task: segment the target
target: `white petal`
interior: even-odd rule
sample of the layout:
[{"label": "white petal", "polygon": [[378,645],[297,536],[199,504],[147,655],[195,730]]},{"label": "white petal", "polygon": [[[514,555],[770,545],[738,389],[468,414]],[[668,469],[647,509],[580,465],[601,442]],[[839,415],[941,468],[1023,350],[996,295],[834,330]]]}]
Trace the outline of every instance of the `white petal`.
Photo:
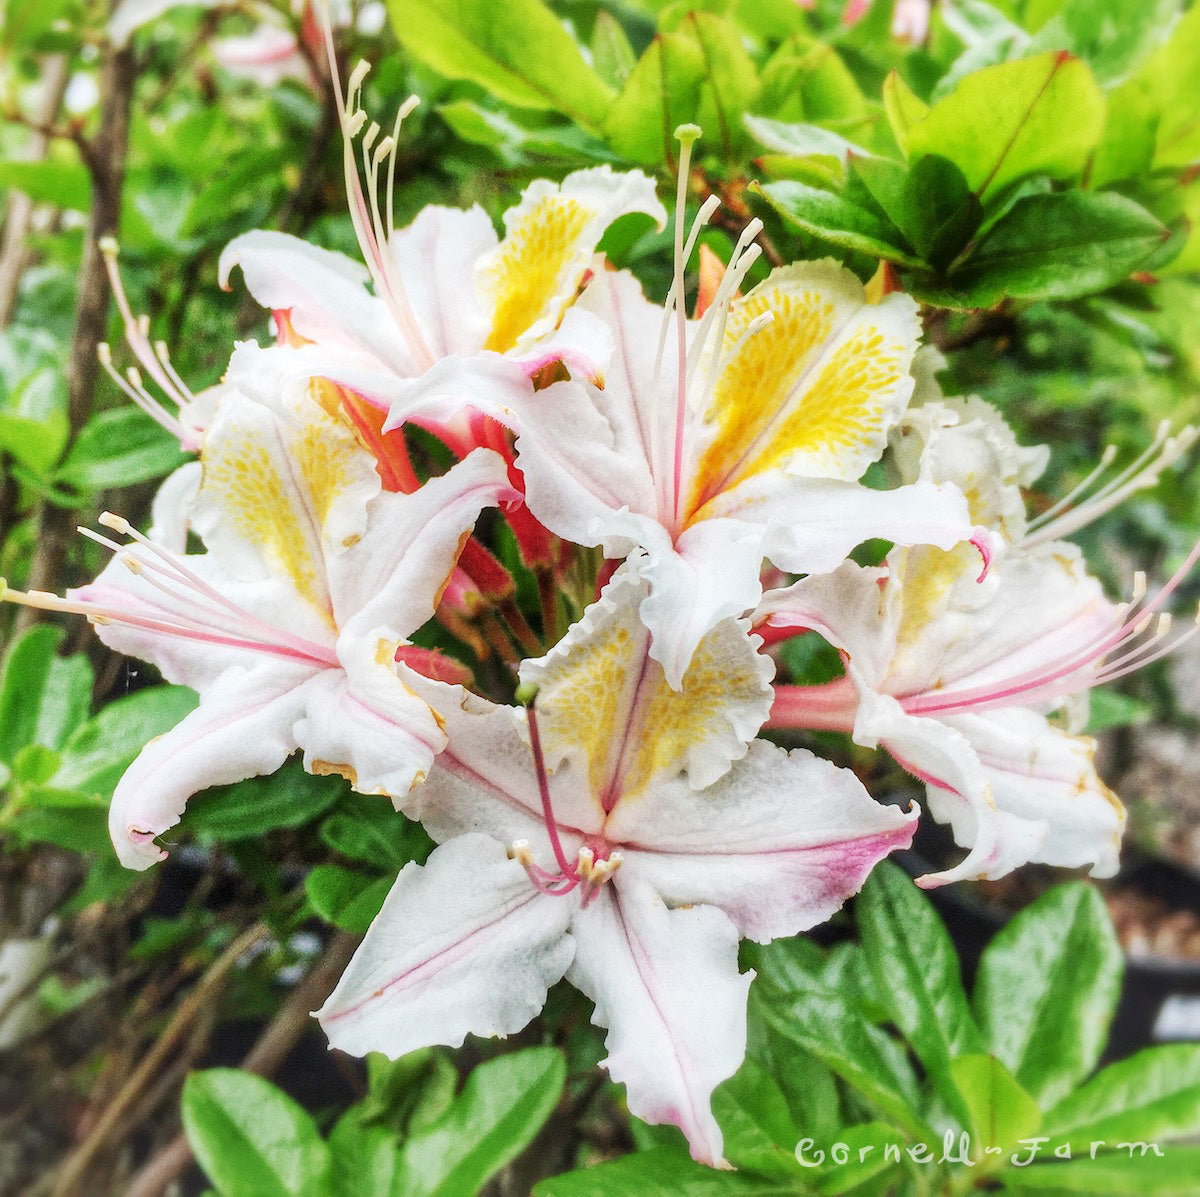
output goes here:
[{"label": "white petal", "polygon": [[285,577],[317,618],[333,629],[333,604],[329,591],[327,558],[335,558],[363,536],[368,516],[368,502],[382,490],[374,458],[361,447],[349,425],[331,416],[306,395],[294,398],[280,414],[246,396],[228,396],[223,402],[205,438],[202,455],[204,478],[195,504],[194,523],[213,556],[236,576],[247,579]]},{"label": "white petal", "polygon": [[1030,861],[1071,868],[1088,866],[1093,876],[1110,877],[1118,870],[1120,845],[1126,818],[1122,804],[1097,775],[1094,762],[1095,743],[1090,738],[1073,736],[1049,725],[1042,715],[1025,709],[1009,709],[977,715],[959,715],[944,720],[973,745],[989,782],[999,811],[1036,826],[1046,825],[1049,832]]},{"label": "white petal", "polygon": [[344,671],[328,670],[309,689],[305,716],[296,723],[295,738],[304,752],[305,768],[314,773],[335,772],[347,777],[357,791],[401,798],[428,774],[435,756],[446,743],[445,733],[428,703],[407,684],[412,672],[395,662],[396,641],[384,635],[341,638],[337,652]]},{"label": "white petal", "polygon": [[607,165],[571,173],[559,184],[537,179],[526,188],[518,205],[504,213],[505,237],[495,250],[481,259],[476,266],[477,287],[493,314],[486,348],[504,352],[514,348],[525,352],[553,330],[574,298],[606,227],[624,213],[646,212],[662,225],[667,214],[655,195],[653,180],[639,171],[615,172]]},{"label": "white petal", "polygon": [[231,669],[211,687],[200,705],[169,732],[146,745],[114,790],[109,819],[110,833],[119,858],[126,867],[143,870],[167,855],[153,840],[178,822],[190,797],[200,790],[275,771],[297,747],[292,728],[304,706],[306,685],[316,672],[295,666],[277,667],[261,666],[252,670]]},{"label": "white petal", "polygon": [[874,864],[892,851],[910,845],[917,815],[874,802],[852,773],[801,749],[789,752],[759,739],[720,781],[698,793],[677,780],[662,783],[642,801],[616,806],[605,833],[622,844],[621,877],[642,877],[673,906],[707,904],[721,907],[743,935],[762,942],[800,932],[827,920],[861,886]]},{"label": "white petal", "polygon": [[595,1001],[594,1023],[608,1028],[606,1065],[613,1079],[626,1084],[630,1111],[647,1122],[675,1124],[685,1133],[694,1159],[715,1166],[723,1164],[723,1137],[710,1106],[712,1090],[736,1071],[745,1055],[747,992],[754,973],[737,973],[737,931],[722,911],[706,906],[670,910],[652,890],[632,879],[625,883],[618,879],[605,887],[592,905],[576,914],[571,927],[578,946],[567,979]]},{"label": "white petal", "polygon": [[651,656],[662,664],[669,682],[677,688],[701,641],[726,618],[743,615],[757,604],[761,596],[761,572],[763,553],[763,529],[749,522],[732,519],[715,519],[698,522],[685,529],[670,548],[664,536],[644,537],[651,541],[642,571],[650,584],[650,594],[641,606],[641,618],[652,634]]},{"label": "white petal", "polygon": [[479,205],[464,210],[428,204],[407,228],[395,232],[390,239],[390,248],[426,343],[436,357],[472,353],[484,346],[490,319],[472,285],[475,262],[498,244],[498,238],[489,217]]},{"label": "white petal", "polygon": [[521,680],[538,687],[539,724],[547,763],[552,766],[569,757],[588,775],[592,791],[608,809],[653,789],[662,778],[686,774],[690,785],[698,790],[725,774],[765,722],[771,705],[771,661],[757,653],[758,642],[743,624],[725,619],[702,639],[690,666],[674,688],[650,654],[649,637],[638,616],[648,587],[632,565],[622,568],[569,632],[544,658],[522,663]]},{"label": "white petal", "polygon": [[466,1035],[505,1036],[521,1029],[541,1010],[549,987],[561,978],[572,958],[575,943],[566,932],[572,903],[535,891],[519,864],[508,859],[504,848],[486,836],[463,836],[435,850],[424,867],[411,862],[403,869],[337,987],[317,1015],[333,1046],[359,1056],[376,1050],[393,1059],[427,1045],[460,1046]]},{"label": "white petal", "polygon": [[857,676],[871,686],[878,686],[887,674],[895,654],[897,629],[901,611],[900,596],[897,588],[880,584],[888,577],[887,570],[861,568],[853,562],[845,562],[831,573],[809,576],[790,586],[766,592],[755,613],[755,623],[765,619],[771,626],[813,630],[849,656],[854,663]]},{"label": "white petal", "polygon": [[439,478],[431,479],[412,494],[380,493],[370,504],[366,530],[361,540],[327,565],[338,624],[343,634],[360,635],[381,627],[393,630],[399,639],[409,636],[432,616],[440,594],[455,564],[463,540],[484,508],[496,505],[511,492],[506,465],[500,455],[489,449],[478,449]]},{"label": "white petal", "polygon": [[931,887],[959,880],[1001,877],[1038,855],[1049,831],[1046,822],[1020,819],[997,807],[988,775],[968,740],[945,721],[908,715],[892,697],[875,694],[863,686],[854,735],[856,742],[869,746],[881,745],[907,769],[927,783],[927,804],[936,820],[951,825],[956,842],[969,852],[957,865],[919,879],[922,886]]},{"label": "white petal", "polygon": [[971,537],[973,529],[965,500],[955,487],[920,483],[883,492],[840,480],[813,480],[771,472],[754,477],[705,506],[700,517],[729,516],[766,526],[765,555],[778,567],[792,573],[820,573],[834,570],[858,544],[876,537],[902,545],[927,544],[946,549]]},{"label": "white petal", "polygon": [[253,230],[234,239],[221,254],[217,273],[222,287],[227,287],[233,269],[240,266],[249,292],[264,308],[288,311],[291,324],[298,334],[327,348],[338,345],[367,357],[401,376],[411,376],[418,372],[409,350],[386,305],[367,290],[367,268],[344,255],[329,251],[287,234],[265,230]]},{"label": "white petal", "polygon": [[192,509],[201,481],[202,469],[200,462],[194,461],[185,464],[168,476],[159,487],[152,504],[149,537],[173,553],[182,554],[186,552]]},{"label": "white petal", "polygon": [[[415,691],[438,709],[449,740],[426,781],[399,805],[407,815],[422,822],[438,842],[472,832],[483,832],[508,845],[517,840],[528,840],[539,862],[553,869],[535,770],[523,710],[491,703],[459,688],[439,685],[411,675],[409,680]],[[567,761],[548,777],[554,816],[572,859],[583,836],[599,832],[605,813],[592,796],[585,778]],[[457,701],[446,700],[447,690],[453,692]]]}]

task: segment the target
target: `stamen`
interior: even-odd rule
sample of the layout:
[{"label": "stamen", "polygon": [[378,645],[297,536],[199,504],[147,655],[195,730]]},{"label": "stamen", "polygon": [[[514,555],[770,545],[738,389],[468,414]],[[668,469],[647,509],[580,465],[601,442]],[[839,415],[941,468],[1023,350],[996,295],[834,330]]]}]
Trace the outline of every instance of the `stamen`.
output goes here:
[{"label": "stamen", "polygon": [[[320,5],[320,19],[335,100],[343,136],[343,161],[349,211],[355,232],[378,297],[387,305],[421,372],[429,369],[436,360],[423,336],[413,308],[391,254],[389,240],[394,228],[395,157],[401,123],[420,102],[414,95],[399,107],[391,136],[382,141],[373,159],[370,150],[381,130],[377,123],[370,122],[360,150],[371,201],[365,197],[353,143],[370,119],[360,106],[362,85],[371,67],[361,60],[348,77],[345,93],[342,92],[331,25],[327,9]],[[379,173],[384,160],[387,164],[385,199],[386,217],[379,208]]]},{"label": "stamen", "polygon": [[1031,522],[1022,543],[1029,547],[1068,536],[1102,516],[1136,493],[1155,485],[1163,472],[1172,465],[1200,439],[1200,430],[1190,424],[1171,436],[1169,422],[1164,420],[1159,426],[1151,445],[1113,478],[1088,498],[1081,498],[1099,477],[1115,455],[1115,448],[1110,446],[1102,457],[1100,466],[1064,499]]},{"label": "stamen", "polygon": [[[119,247],[114,237],[103,237],[99,243],[104,266],[112,292],[124,325],[126,342],[140,365],[178,410],[195,401],[195,396],[171,364],[165,343],[160,341],[152,345],[148,337],[149,317],[134,315],[117,266]],[[138,375],[136,383],[130,380],[133,389],[122,380],[113,367],[110,347],[103,343],[97,347],[97,354],[103,368],[124,392],[144,411],[180,440],[184,448],[193,450],[199,447],[194,441],[194,435],[186,430],[176,417],[146,391]]]},{"label": "stamen", "polygon": [[692,148],[701,135],[700,127],[693,125],[681,125],[674,133],[680,144],[679,174],[676,199],[674,283],[677,348],[677,362],[675,430],[673,458],[673,508],[675,521],[679,520],[682,485],[682,474],[685,422],[687,412],[686,393],[687,371],[686,317],[683,300],[685,262],[683,255],[683,226]]},{"label": "stamen", "polygon": [[518,689],[517,700],[525,706],[531,746],[542,809],[543,819],[555,858],[564,877],[578,883],[581,874],[567,860],[559,836],[557,822],[554,816],[535,706],[537,691],[535,687],[523,687]]}]

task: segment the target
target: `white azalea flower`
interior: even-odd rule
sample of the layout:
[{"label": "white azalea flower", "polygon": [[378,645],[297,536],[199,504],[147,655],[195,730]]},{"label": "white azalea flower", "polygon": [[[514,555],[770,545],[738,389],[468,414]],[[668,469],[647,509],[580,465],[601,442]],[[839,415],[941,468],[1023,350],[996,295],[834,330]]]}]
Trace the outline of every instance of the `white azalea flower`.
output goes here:
[{"label": "white azalea flower", "polygon": [[522,679],[539,690],[535,709],[527,713],[464,695],[460,706],[443,709],[449,743],[425,782],[402,805],[441,843],[424,866],[406,865],[341,982],[318,1015],[333,1045],[357,1054],[378,1050],[394,1057],[428,1044],[460,1045],[466,1034],[505,1035],[516,1032],[541,1010],[548,988],[563,976],[595,1001],[594,1021],[608,1028],[608,1070],[628,1091],[629,1108],[640,1118],[680,1126],[697,1160],[722,1163],[722,1136],[709,1107],[712,1089],[736,1070],[745,1052],[747,974],[738,973],[737,944],[742,935],[762,942],[801,931],[829,917],[858,888],[879,858],[910,841],[915,816],[873,803],[852,774],[802,751],[790,753],[753,737],[770,707],[769,666],[742,624],[726,619],[703,638],[677,691],[648,654],[648,635],[637,617],[646,586],[626,569],[551,654],[522,666]]},{"label": "white azalea flower", "polygon": [[417,697],[407,659],[422,663],[405,642],[431,615],[463,540],[482,508],[509,494],[506,467],[497,454],[483,449],[411,495],[383,493],[373,457],[361,449],[351,429],[307,397],[275,410],[239,394],[226,395],[204,439],[202,460],[167,482],[184,492],[162,519],[178,541],[183,507],[208,547],[204,554],[181,555],[136,532],[121,518],[107,515],[101,523],[133,540],[125,546],[95,535],[115,556],[96,581],[67,596],[4,594],[11,601],[87,615],[109,646],[155,663],[167,679],[199,690],[200,706],[170,732],[147,745],[115,789],[109,824],[118,855],[128,867],[146,868],[164,855],[154,839],[178,821],[190,795],[201,789],[276,770],[291,753],[301,749],[310,772],[344,772],[359,790],[401,796],[427,771],[446,738],[429,696]]}]

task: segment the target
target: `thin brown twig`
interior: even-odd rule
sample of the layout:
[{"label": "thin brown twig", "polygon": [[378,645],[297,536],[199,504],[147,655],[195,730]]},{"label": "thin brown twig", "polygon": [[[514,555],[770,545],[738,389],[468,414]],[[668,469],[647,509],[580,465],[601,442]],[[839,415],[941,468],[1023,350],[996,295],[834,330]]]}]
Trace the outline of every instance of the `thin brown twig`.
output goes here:
[{"label": "thin brown twig", "polygon": [[107,1106],[86,1137],[56,1172],[49,1197],[73,1197],[78,1193],[93,1160],[175,1050],[193,1023],[216,999],[237,961],[269,933],[265,923],[259,922],[235,938],[207,970],[195,987],[182,999],[162,1033]]},{"label": "thin brown twig", "polygon": [[[359,936],[340,933],[331,942],[323,955],[284,1003],[241,1064],[242,1070],[266,1077],[272,1075],[281,1065],[310,1024],[310,1012],[323,1002],[344,970],[360,940]],[[147,1161],[131,1181],[126,1197],[159,1197],[169,1185],[181,1175],[191,1162],[192,1153],[186,1137],[181,1133]]]},{"label": "thin brown twig", "polygon": [[[136,74],[133,50],[107,47],[101,74],[101,120],[86,158],[92,182],[92,205],[81,265],[71,349],[67,367],[68,417],[72,437],[77,434],[90,414],[98,369],[97,348],[106,335],[109,295],[103,256],[98,245],[103,237],[117,233],[127,154],[131,104]],[[71,512],[44,502],[39,513],[37,544],[27,583],[31,589],[57,589],[74,523]],[[21,608],[13,625],[18,634],[37,617],[32,608]]]}]

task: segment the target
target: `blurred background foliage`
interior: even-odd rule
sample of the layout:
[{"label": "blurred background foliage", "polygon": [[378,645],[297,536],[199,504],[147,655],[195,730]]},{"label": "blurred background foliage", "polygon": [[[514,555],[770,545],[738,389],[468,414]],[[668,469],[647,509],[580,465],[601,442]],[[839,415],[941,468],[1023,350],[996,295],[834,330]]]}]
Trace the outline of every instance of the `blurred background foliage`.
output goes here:
[{"label": "blurred background foliage", "polygon": [[[428,203],[481,204],[496,217],[530,180],[593,164],[638,165],[674,188],[674,128],[695,121],[705,131],[689,181],[690,206],[716,193],[723,206],[700,242],[724,261],[751,214],[766,222],[758,278],[773,262],[832,255],[921,299],[928,341],[944,351],[946,393],[978,393],[996,403],[1026,441],[1049,441],[1054,458],[1030,506],[1046,508],[1090,472],[1109,443],[1121,468],[1149,445],[1161,420],[1176,428],[1200,418],[1200,9],[1182,0],[368,0],[333,5],[338,60],[372,63],[364,104],[383,125],[411,92],[423,102],[406,124],[397,161],[397,224]],[[31,626],[27,611],[0,606],[0,940],[33,946],[17,988],[0,987],[0,1192],[125,1192],[180,1174],[189,1161],[177,1111],[186,1069],[201,1061],[274,1072],[307,1034],[307,1016],[406,860],[423,859],[429,843],[376,803],[296,768],[202,796],[189,807],[169,865],[146,876],[123,871],[107,845],[106,804],[116,777],[146,741],[189,708],[191,695],[110,656],[77,624]],[[97,243],[116,233],[133,309],[194,389],[218,381],[235,340],[270,336],[264,316],[236,284],[225,294],[216,285],[220,249],[236,234],[273,227],[358,254],[344,199],[340,132],[324,52],[310,7],[281,1],[3,0],[0,26],[0,575],[13,585],[61,592],[98,572],[102,550],[72,531],[108,507],[144,525],[156,482],[181,461],[177,442],[132,406],[96,366],[98,344],[127,365]],[[523,1063],[485,1075],[474,1090],[453,1098],[457,1078],[479,1061],[478,1048],[370,1070],[368,1078],[316,1052],[290,1085],[312,1109],[368,1112],[341,1133],[346,1160],[386,1156],[373,1129],[434,1135],[391,1179],[345,1192],[525,1192],[536,1177],[661,1139],[625,1117],[593,1067],[603,1053],[586,1009],[569,993],[528,1033]],[[1093,727],[1105,729],[1109,773],[1133,808],[1132,840],[1191,867],[1200,864],[1200,805],[1194,797],[1200,656],[1151,668],[1093,704]],[[1138,567],[1164,577],[1200,535],[1200,478],[1192,459],[1081,535],[1093,568],[1116,588]],[[662,298],[670,279],[669,237],[638,216],[620,221],[605,238],[607,254]],[[185,1103],[189,1131],[220,1192],[236,1192],[205,1152],[204,1112],[269,1100],[234,1079],[197,1083]],[[451,1178],[412,1179],[453,1135],[501,1145]],[[485,1134],[488,1075],[525,1122]],[[879,761],[845,741],[823,745],[885,789]],[[536,626],[536,587],[508,544],[494,547],[518,576],[520,602]],[[784,668],[818,677],[821,662],[792,649]],[[815,1087],[838,1083],[804,1056]],[[570,1077],[540,1047],[564,1049]]]}]

